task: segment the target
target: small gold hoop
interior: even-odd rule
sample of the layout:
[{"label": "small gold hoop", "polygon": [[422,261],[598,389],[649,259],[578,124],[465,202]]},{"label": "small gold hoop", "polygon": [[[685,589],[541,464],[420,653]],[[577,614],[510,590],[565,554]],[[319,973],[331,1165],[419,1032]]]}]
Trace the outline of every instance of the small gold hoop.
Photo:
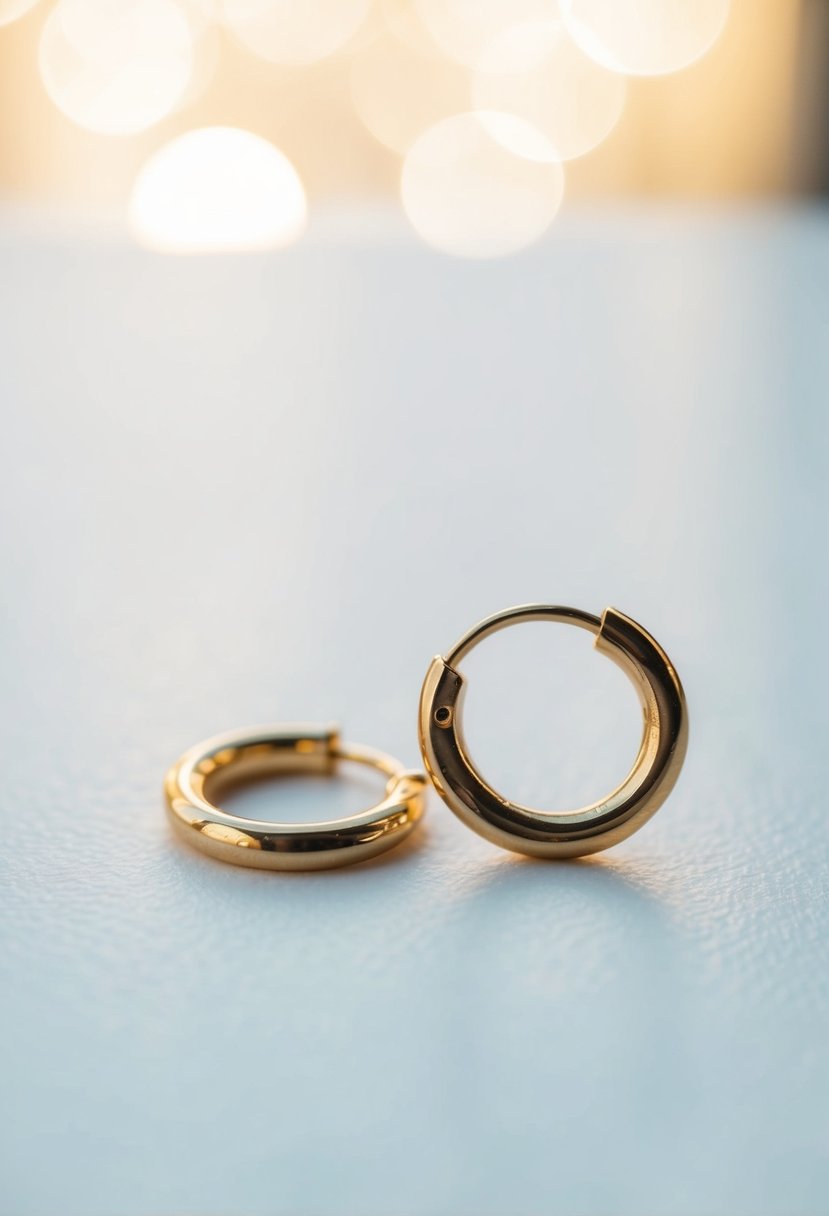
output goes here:
[{"label": "small gold hoop", "polygon": [[[598,852],[630,836],[654,814],[675,785],[687,750],[688,724],[684,693],[677,673],[661,646],[637,623],[611,607],[600,618],[580,610],[553,605],[531,604],[508,609],[480,622],[462,638],[446,657],[436,656],[428,670],[421,693],[419,723],[420,746],[428,773],[442,799],[464,823],[501,848],[546,858],[567,858]],[[464,741],[461,720],[465,681],[455,667],[482,639],[509,625],[538,620],[561,622],[581,627],[596,635],[595,647],[619,665],[635,685],[645,714],[642,743],[630,773],[611,794],[593,805],[570,812],[543,812],[508,801],[490,787],[472,764]]]},{"label": "small gold hoop", "polygon": [[[405,769],[397,760],[371,748],[341,743],[336,727],[291,725],[240,730],[217,736],[190,748],[169,770],[164,784],[165,798],[173,826],[186,841],[213,857],[233,864],[277,870],[311,870],[333,868],[368,859],[400,843],[420,821],[425,808],[426,778],[422,773]],[[267,774],[304,773],[331,774],[339,760],[353,761],[377,769],[388,778],[383,800],[368,810],[339,820],[311,823],[276,823],[246,819],[222,810],[212,801],[224,787],[241,779]]]}]

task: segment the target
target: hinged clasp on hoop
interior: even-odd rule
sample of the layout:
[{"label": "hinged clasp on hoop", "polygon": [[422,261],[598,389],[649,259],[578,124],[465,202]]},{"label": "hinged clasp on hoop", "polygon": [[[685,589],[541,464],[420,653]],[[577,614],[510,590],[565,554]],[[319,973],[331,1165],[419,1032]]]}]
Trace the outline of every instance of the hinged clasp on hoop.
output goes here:
[{"label": "hinged clasp on hoop", "polygon": [[[573,608],[538,604],[513,607],[482,620],[444,656],[436,656],[426,675],[420,701],[419,732],[421,749],[429,776],[446,804],[469,826],[502,848],[543,857],[572,857],[597,852],[629,836],[657,810],[676,782],[686,752],[688,731],[684,693],[675,669],[657,642],[635,621],[610,607],[600,617]],[[465,747],[461,719],[465,680],[455,668],[483,638],[509,625],[544,620],[576,625],[595,635],[597,649],[617,663],[634,683],[644,709],[644,728],[641,746],[628,775],[613,792],[592,805],[572,811],[541,811],[512,802],[498,794],[477,771]]]}]

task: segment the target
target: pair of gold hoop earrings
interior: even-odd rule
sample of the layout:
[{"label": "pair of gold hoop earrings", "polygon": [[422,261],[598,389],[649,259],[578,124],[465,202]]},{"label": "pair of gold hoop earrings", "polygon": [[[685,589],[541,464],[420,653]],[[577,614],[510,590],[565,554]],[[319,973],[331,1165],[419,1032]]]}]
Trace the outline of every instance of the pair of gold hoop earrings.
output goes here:
[{"label": "pair of gold hoop earrings", "polygon": [[[427,774],[441,798],[463,822],[496,845],[511,851],[546,858],[571,858],[600,851],[630,836],[654,814],[675,785],[687,750],[688,727],[686,703],[680,679],[664,651],[642,626],[611,607],[600,617],[567,607],[537,604],[509,608],[478,623],[446,655],[433,658],[420,697],[419,740]],[[399,844],[416,826],[425,812],[428,777],[373,749],[341,743],[336,728],[293,725],[232,732],[212,738],[188,750],[167,773],[164,794],[173,825],[185,839],[213,857],[234,864],[278,870],[326,869],[365,860]],[[481,640],[506,626],[537,620],[567,623],[594,633],[596,648],[619,665],[631,679],[642,703],[644,722],[642,742],[630,773],[611,794],[590,806],[571,812],[542,812],[509,801],[492,789],[474,767],[464,743],[461,720],[465,680],[456,667]],[[331,773],[339,760],[355,761],[379,770],[388,779],[383,800],[368,810],[339,820],[296,824],[249,820],[219,809],[222,789],[244,777],[286,772]]]}]

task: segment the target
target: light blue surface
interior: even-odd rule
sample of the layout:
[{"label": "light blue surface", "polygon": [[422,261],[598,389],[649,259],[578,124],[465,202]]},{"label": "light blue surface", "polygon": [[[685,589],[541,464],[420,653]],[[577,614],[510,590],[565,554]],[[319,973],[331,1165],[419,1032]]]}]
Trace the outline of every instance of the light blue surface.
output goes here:
[{"label": "light blue surface", "polygon": [[[563,221],[547,246],[506,263],[474,265],[430,255],[410,241],[314,242],[268,259],[166,260],[127,249],[0,230],[0,399],[3,403],[1,720],[3,777],[0,1211],[16,1216],[537,1216],[819,1216],[829,1196],[829,1028],[826,591],[829,218],[817,213],[657,213]],[[216,730],[275,719],[343,720],[347,735],[415,762],[417,693],[429,661],[483,614],[531,598],[600,610],[610,602],[642,621],[666,647],[686,683],[693,734],[677,791],[648,827],[595,864],[547,865],[508,857],[465,830],[434,796],[421,839],[373,864],[332,874],[282,876],[220,866],[173,841],[160,809],[162,772],[185,746]],[[636,713],[624,678],[575,631],[535,628],[499,636],[469,660],[469,733],[479,766],[512,795],[561,806],[605,791],[635,748]],[[292,786],[270,804],[274,817],[366,801],[362,790]]]}]

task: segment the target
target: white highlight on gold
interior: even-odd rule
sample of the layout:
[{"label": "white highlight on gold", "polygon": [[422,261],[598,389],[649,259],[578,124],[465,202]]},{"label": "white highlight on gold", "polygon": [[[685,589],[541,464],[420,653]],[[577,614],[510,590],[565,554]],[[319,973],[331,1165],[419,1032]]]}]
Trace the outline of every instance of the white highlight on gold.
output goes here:
[{"label": "white highlight on gold", "polygon": [[[613,130],[623,110],[627,86],[624,77],[599,66],[576,46],[560,20],[527,23],[509,28],[484,49],[473,84],[473,104],[481,111],[507,112],[524,118],[530,126],[527,130],[496,124],[491,132],[515,153],[533,158],[566,160],[581,156],[593,149]],[[515,135],[519,142],[508,142]]]},{"label": "white highlight on gold", "polygon": [[722,31],[728,16],[731,0],[559,0],[561,13],[573,38],[591,58],[609,69],[633,75],[659,75],[679,70],[692,63],[708,51]]},{"label": "white highlight on gold", "polygon": [[429,245],[450,254],[480,258],[504,256],[529,245],[543,233],[558,212],[563,196],[564,175],[560,163],[534,160],[512,154],[492,133],[493,124],[501,124],[502,132],[512,126],[514,139],[519,139],[518,131],[524,129],[524,139],[541,138],[526,131],[528,123],[513,115],[481,115],[471,111],[445,119],[428,130],[415,143],[405,158],[401,179],[401,196],[404,209],[415,230]]},{"label": "white highlight on gold", "polygon": [[549,20],[558,16],[556,0],[413,0],[417,13],[434,40],[444,53],[459,62],[471,67],[476,66],[485,47],[501,34],[516,24],[528,22]]},{"label": "white highlight on gold", "polygon": [[0,26],[6,25],[18,19],[27,13],[37,2],[37,0],[0,0]]},{"label": "white highlight on gold", "polygon": [[130,134],[146,129],[169,114],[188,86],[192,65],[192,37],[187,19],[175,0],[59,0],[43,27],[38,53],[42,79],[52,101],[74,122],[93,131],[106,134]]},{"label": "white highlight on gold", "polygon": [[238,128],[212,127],[188,132],[165,145],[148,160],[134,184],[129,210],[130,229],[141,244],[167,253],[224,252],[276,249],[295,242],[306,226],[306,197],[299,175],[284,154],[263,138]]},{"label": "white highlight on gold", "polygon": [[469,108],[469,82],[467,74],[455,64],[441,56],[419,53],[387,34],[380,34],[365,48],[354,56],[351,65],[351,93],[354,106],[364,125],[384,146],[404,154],[419,135],[438,120]]},{"label": "white highlight on gold", "polygon": [[357,31],[367,16],[371,0],[222,0],[223,21],[245,47],[259,57],[280,64],[306,64],[328,57],[342,47]]}]

